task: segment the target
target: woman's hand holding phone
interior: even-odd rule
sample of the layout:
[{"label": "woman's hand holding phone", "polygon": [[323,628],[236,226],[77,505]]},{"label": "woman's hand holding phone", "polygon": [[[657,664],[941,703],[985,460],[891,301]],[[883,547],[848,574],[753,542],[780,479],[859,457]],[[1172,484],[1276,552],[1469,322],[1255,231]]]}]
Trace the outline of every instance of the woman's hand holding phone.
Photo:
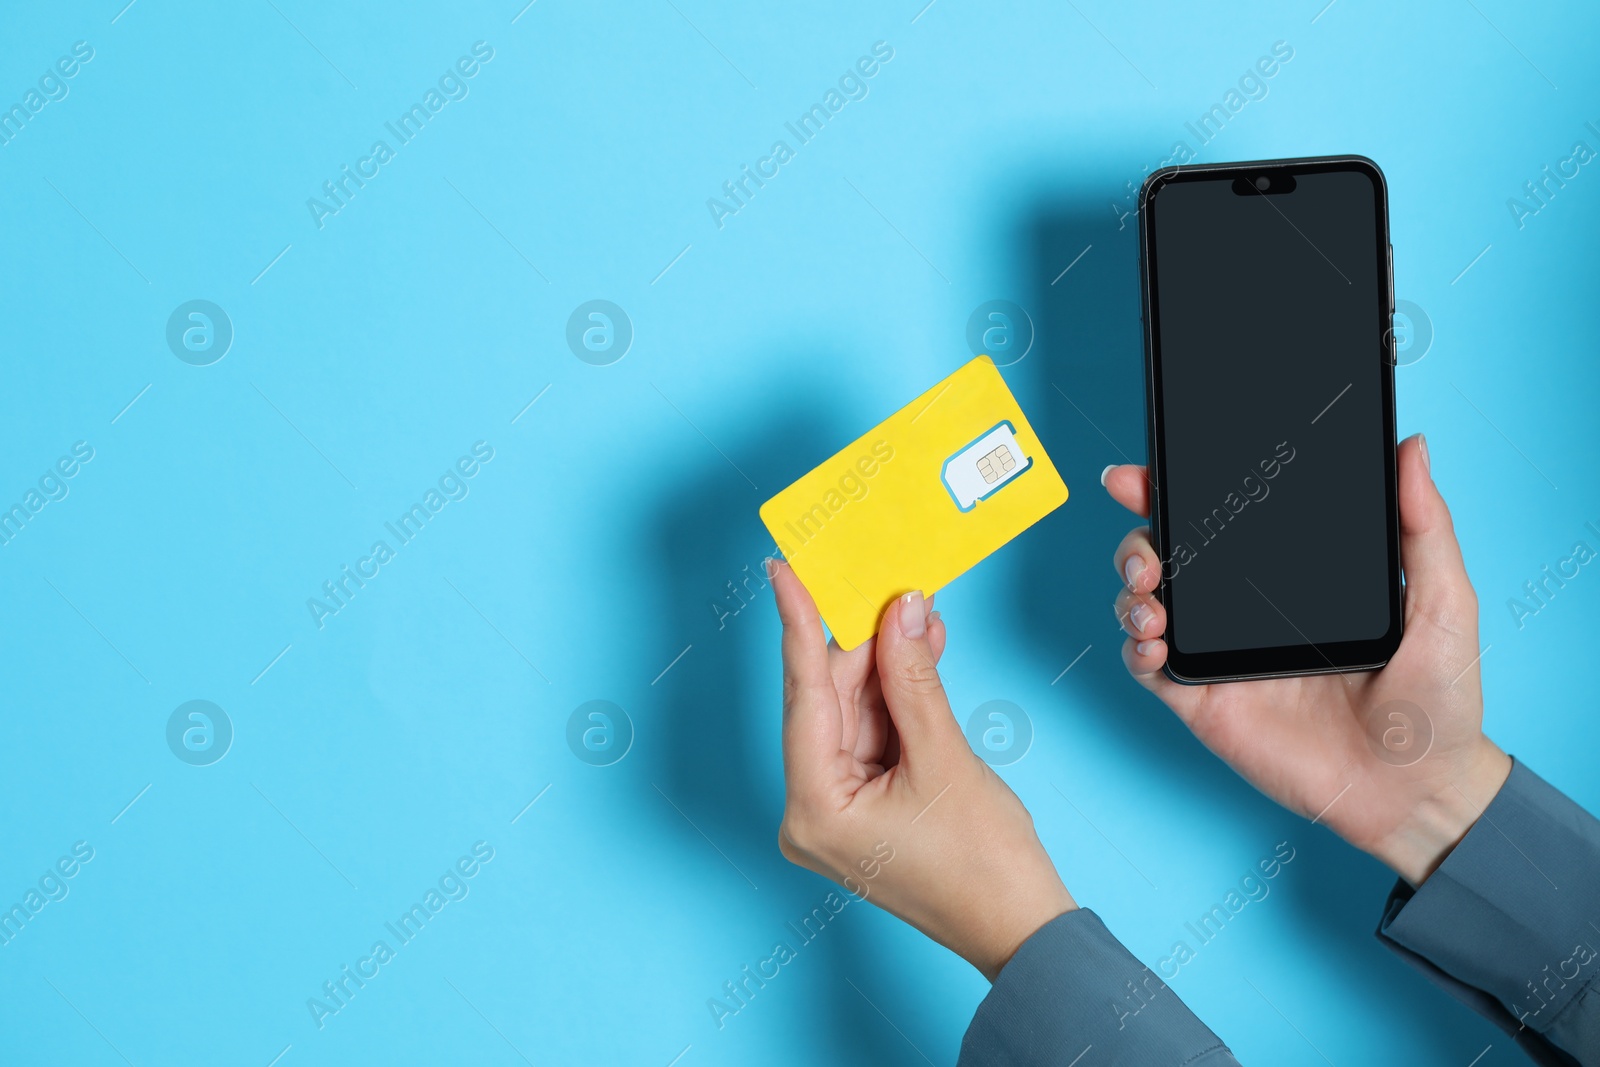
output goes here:
[{"label": "woman's hand holding phone", "polygon": [[[1115,567],[1124,584],[1115,609],[1128,634],[1122,653],[1130,674],[1168,705],[1201,741],[1261,791],[1291,810],[1323,823],[1416,886],[1426,879],[1473,824],[1509,776],[1511,759],[1482,733],[1482,706],[1476,596],[1466,573],[1448,509],[1433,481],[1425,442],[1420,434],[1401,443],[1398,454],[1402,560],[1406,581],[1404,639],[1386,667],[1379,671],[1186,686],[1164,676],[1166,613],[1154,595],[1162,567],[1144,526],[1131,530],[1115,553]],[[1103,480],[1112,497],[1140,516],[1149,515],[1149,487],[1143,466],[1108,467]]]}]

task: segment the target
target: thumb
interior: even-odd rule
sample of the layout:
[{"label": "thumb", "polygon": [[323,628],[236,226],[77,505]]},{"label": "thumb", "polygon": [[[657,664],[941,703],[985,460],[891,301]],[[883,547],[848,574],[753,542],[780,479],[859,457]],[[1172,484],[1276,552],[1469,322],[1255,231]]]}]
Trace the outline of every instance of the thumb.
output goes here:
[{"label": "thumb", "polygon": [[913,764],[919,757],[932,759],[949,744],[967,745],[954,718],[938,672],[929,634],[926,603],[919,590],[898,598],[886,611],[877,641],[878,673],[886,705],[901,740],[902,760]]},{"label": "thumb", "polygon": [[1398,450],[1401,557],[1406,580],[1408,607],[1420,610],[1453,631],[1464,622],[1476,624],[1476,603],[1448,508],[1431,476],[1430,459],[1425,439],[1420,433],[1402,442]]}]

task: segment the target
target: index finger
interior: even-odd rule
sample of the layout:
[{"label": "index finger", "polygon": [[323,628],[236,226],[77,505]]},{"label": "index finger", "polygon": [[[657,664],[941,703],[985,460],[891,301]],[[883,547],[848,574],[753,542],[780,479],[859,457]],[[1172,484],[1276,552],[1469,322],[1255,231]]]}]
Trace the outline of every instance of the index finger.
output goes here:
[{"label": "index finger", "polygon": [[786,768],[793,778],[809,778],[841,752],[842,722],[820,616],[812,597],[786,562],[770,560],[768,566],[782,628],[783,688],[783,743]]},{"label": "index finger", "polygon": [[1140,517],[1148,517],[1150,506],[1150,491],[1147,468],[1141,465],[1124,464],[1108,466],[1102,474],[1102,483],[1107,489],[1112,498]]}]

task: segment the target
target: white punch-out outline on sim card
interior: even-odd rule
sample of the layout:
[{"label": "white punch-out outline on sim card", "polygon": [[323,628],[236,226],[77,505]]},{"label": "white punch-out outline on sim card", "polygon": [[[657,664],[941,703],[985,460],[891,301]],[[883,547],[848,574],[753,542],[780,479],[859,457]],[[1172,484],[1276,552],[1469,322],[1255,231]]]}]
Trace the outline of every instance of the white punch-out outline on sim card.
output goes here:
[{"label": "white punch-out outline on sim card", "polygon": [[973,510],[981,501],[985,500],[1016,480],[1032,466],[1034,457],[1022,455],[1023,462],[988,491],[974,498],[971,504],[963,505],[955,489],[950,483],[948,475],[951,465],[986,437],[1003,427],[1017,444],[1018,454],[1022,454],[1021,442],[1016,440],[1016,430],[1010,420],[1002,420],[970,441],[945,461],[941,471],[941,481],[959,510],[965,512]]}]

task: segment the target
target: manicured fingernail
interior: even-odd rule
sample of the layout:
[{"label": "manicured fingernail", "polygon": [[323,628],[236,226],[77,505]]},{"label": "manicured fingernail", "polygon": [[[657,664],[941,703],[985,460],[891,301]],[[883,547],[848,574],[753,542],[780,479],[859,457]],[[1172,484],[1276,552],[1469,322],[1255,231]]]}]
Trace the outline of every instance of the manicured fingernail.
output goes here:
[{"label": "manicured fingernail", "polygon": [[1141,557],[1136,554],[1129,557],[1125,564],[1124,571],[1129,591],[1136,591],[1137,582],[1144,572],[1145,565]]},{"label": "manicured fingernail", "polygon": [[773,557],[766,557],[764,563],[766,576],[769,581],[775,577],[778,569],[778,563]]},{"label": "manicured fingernail", "polygon": [[1106,486],[1107,479],[1110,472],[1115,468],[1116,464],[1110,464],[1105,467],[1101,473],[1100,480],[1102,486]]},{"label": "manicured fingernail", "polygon": [[1431,459],[1426,440],[1424,435],[1418,434],[1418,445],[1425,468],[1431,475]]},{"label": "manicured fingernail", "polygon": [[1140,603],[1134,606],[1130,613],[1130,619],[1137,631],[1143,633],[1154,618],[1154,613],[1147,605]]},{"label": "manicured fingernail", "polygon": [[1148,656],[1155,652],[1160,643],[1160,639],[1152,639],[1139,642],[1135,645],[1135,651],[1142,656]]},{"label": "manicured fingernail", "polygon": [[903,636],[912,639],[920,639],[925,635],[927,617],[922,593],[917,590],[902,596],[898,622]]}]

